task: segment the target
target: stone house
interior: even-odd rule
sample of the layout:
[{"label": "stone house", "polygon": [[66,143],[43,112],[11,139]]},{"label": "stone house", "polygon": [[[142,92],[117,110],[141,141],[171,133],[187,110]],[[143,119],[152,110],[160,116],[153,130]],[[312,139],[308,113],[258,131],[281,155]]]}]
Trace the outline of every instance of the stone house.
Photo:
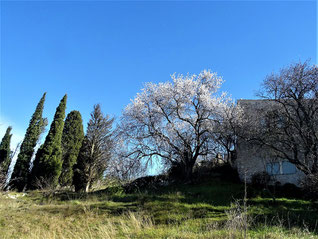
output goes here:
[{"label": "stone house", "polygon": [[[255,144],[241,141],[237,143],[236,154],[237,152],[236,165],[237,169],[240,177],[243,182],[246,179],[247,182],[251,182],[253,175],[257,173],[266,172],[271,176],[271,184],[278,183],[282,184],[291,183],[299,186],[301,179],[305,176],[302,172],[297,169],[295,165],[286,160],[279,159],[275,159],[271,153],[271,150],[259,146]],[[254,115],[261,128],[264,122],[262,116],[266,110],[274,106],[275,102],[268,100],[238,100],[237,104],[238,104],[242,107],[246,114],[250,115],[252,118]]]}]

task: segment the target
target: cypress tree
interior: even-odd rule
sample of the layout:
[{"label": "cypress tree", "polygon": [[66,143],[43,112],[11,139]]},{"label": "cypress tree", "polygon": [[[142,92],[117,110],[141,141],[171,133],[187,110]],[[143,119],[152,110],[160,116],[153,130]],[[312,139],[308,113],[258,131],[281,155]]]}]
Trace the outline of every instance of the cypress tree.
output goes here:
[{"label": "cypress tree", "polygon": [[88,155],[89,149],[89,140],[87,136],[88,135],[86,135],[83,140],[81,148],[77,159],[77,162],[74,166],[73,183],[76,192],[81,191],[86,191],[86,185],[87,185],[89,181],[89,176],[88,178],[89,172],[89,166],[88,168],[89,162],[89,153]]},{"label": "cypress tree", "polygon": [[59,175],[60,177],[62,166],[62,153],[61,142],[64,123],[67,95],[65,95],[60,102],[60,103],[56,110],[53,121],[51,124],[50,129],[43,145],[39,149],[37,153],[34,161],[33,166],[29,180],[29,188],[39,188],[49,186],[57,186]]},{"label": "cypress tree", "polygon": [[46,119],[42,118],[42,114],[46,95],[46,93],[44,93],[38,104],[34,113],[32,116],[23,141],[21,145],[19,153],[17,159],[10,182],[10,186],[20,191],[24,189],[27,183],[29,173],[30,162],[34,152],[34,147],[36,146],[37,142],[47,123]]},{"label": "cypress tree", "polygon": [[11,161],[11,153],[10,144],[12,135],[11,132],[12,128],[10,125],[7,129],[5,134],[0,144],[0,174],[4,176],[4,178],[7,174]]},{"label": "cypress tree", "polygon": [[66,118],[62,136],[62,159],[63,163],[62,168],[62,172],[59,179],[60,186],[71,186],[73,177],[73,167],[76,162],[82,143],[84,136],[83,126],[82,119],[81,115],[79,111],[71,111]]},{"label": "cypress tree", "polygon": [[106,116],[102,113],[101,108],[99,104],[96,104],[91,114],[91,118],[88,124],[87,129],[87,133],[83,141],[82,145],[77,161],[77,163],[74,167],[74,173],[73,182],[76,191],[88,191],[92,186],[95,181],[102,178],[103,174],[107,167],[111,156],[112,140],[112,124],[114,120],[107,115]]}]

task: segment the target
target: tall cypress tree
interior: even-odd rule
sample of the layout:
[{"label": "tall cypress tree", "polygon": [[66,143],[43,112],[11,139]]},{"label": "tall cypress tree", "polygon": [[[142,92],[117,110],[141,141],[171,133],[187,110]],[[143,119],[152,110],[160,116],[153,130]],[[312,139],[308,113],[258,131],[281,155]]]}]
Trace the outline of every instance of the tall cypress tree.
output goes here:
[{"label": "tall cypress tree", "polygon": [[64,123],[67,95],[65,95],[60,102],[59,106],[57,107],[55,115],[49,131],[44,143],[40,148],[37,153],[34,161],[33,166],[29,180],[29,187],[34,188],[45,187],[49,185],[52,186],[57,186],[59,175],[60,177],[62,166],[62,153],[61,142]]},{"label": "tall cypress tree", "polygon": [[87,132],[82,144],[76,165],[74,165],[74,173],[73,182],[76,191],[84,191],[88,192],[89,190],[96,181],[102,178],[103,174],[107,167],[111,156],[111,149],[113,144],[112,137],[112,126],[114,119],[102,113],[101,108],[99,104],[96,104],[91,114],[91,118],[88,124],[87,128]]},{"label": "tall cypress tree", "polygon": [[81,115],[79,111],[71,111],[67,116],[65,122],[62,138],[62,162],[63,160],[62,172],[59,179],[60,186],[72,186],[73,171],[73,167],[76,162],[82,143],[84,136],[83,126],[82,119]]},{"label": "tall cypress tree", "polygon": [[7,173],[11,162],[11,153],[10,144],[12,135],[11,132],[12,128],[10,125],[7,129],[5,134],[0,144],[0,170],[1,175],[6,176]]},{"label": "tall cypress tree", "polygon": [[24,189],[27,183],[29,172],[30,162],[34,152],[34,149],[40,136],[44,129],[46,125],[46,119],[42,118],[42,114],[46,95],[46,93],[44,93],[38,104],[34,113],[32,116],[23,141],[21,145],[19,153],[17,159],[10,182],[11,187],[21,191]]}]

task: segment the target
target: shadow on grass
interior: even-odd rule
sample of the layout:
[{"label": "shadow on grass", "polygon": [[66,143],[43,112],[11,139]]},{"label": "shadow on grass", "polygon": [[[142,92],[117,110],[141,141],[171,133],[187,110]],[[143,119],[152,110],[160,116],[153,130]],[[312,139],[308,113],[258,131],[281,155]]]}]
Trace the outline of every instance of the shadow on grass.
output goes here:
[{"label": "shadow on grass", "polygon": [[249,200],[249,204],[251,213],[257,222],[264,223],[265,221],[278,223],[287,229],[294,227],[299,227],[308,230],[317,234],[318,232],[318,203],[308,201],[284,198],[280,198],[275,201],[271,199],[267,198],[258,198]]},{"label": "shadow on grass", "polygon": [[[60,191],[50,196],[59,204],[56,208],[48,206],[44,206],[38,209],[52,213],[58,213],[65,216],[80,214],[86,211],[91,211],[100,214],[105,214],[119,216],[129,211],[144,211],[151,216],[156,224],[178,224],[190,219],[208,218],[222,221],[226,220],[226,212],[235,200],[242,200],[245,187],[241,184],[228,183],[219,181],[214,181],[198,185],[173,185],[152,190],[143,190],[137,193],[126,194],[120,187],[115,187],[89,193],[76,193],[68,191]],[[265,198],[260,197],[248,199],[249,211],[255,221],[255,225],[258,223],[262,224],[269,222],[279,224],[287,229],[289,229],[294,226],[305,228],[313,232],[317,233],[318,223],[318,203],[296,199],[278,198],[275,203],[271,198]],[[41,194],[37,195],[33,196],[38,200],[43,199]]]}]

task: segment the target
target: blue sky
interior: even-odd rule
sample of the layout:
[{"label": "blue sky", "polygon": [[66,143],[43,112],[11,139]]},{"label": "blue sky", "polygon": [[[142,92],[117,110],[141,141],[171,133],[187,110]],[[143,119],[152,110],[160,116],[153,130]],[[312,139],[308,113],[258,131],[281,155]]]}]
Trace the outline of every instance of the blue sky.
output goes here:
[{"label": "blue sky", "polygon": [[225,82],[221,90],[228,91],[234,99],[245,98],[255,98],[255,92],[266,75],[290,63],[311,58],[311,63],[317,63],[317,7],[315,1],[247,1],[169,2],[156,2],[62,1],[1,1],[1,104],[0,134],[1,138],[7,125],[12,124],[15,142],[23,136],[35,107],[43,92],[47,92],[44,115],[51,122],[56,108],[64,93],[68,94],[67,112],[78,109],[82,114],[86,126],[91,111],[95,103],[101,103],[104,112],[120,118],[121,111],[140,90],[145,82],[157,82],[170,80],[170,73],[198,73],[204,69],[211,69],[223,77]]}]

